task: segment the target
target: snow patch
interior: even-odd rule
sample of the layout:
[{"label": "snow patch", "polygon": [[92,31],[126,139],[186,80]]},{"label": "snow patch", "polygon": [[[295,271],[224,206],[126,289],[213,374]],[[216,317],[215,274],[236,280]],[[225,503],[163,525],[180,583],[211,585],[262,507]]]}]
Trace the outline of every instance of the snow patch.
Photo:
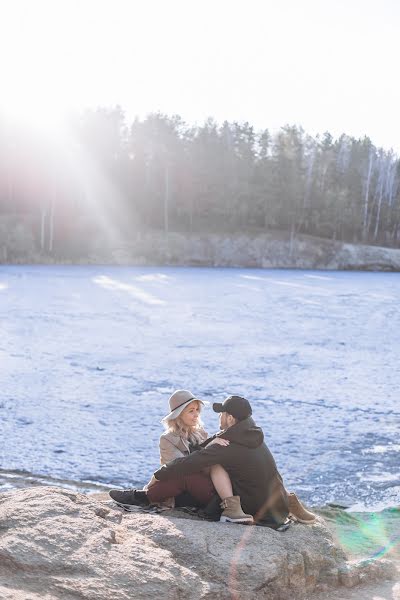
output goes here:
[{"label": "snow patch", "polygon": [[261,281],[266,281],[267,279],[268,278],[262,277],[251,275],[240,275],[241,278],[245,279]]},{"label": "snow patch", "polygon": [[303,276],[309,278],[313,279],[324,280],[332,281],[334,279],[331,277],[316,275],[306,274]]},{"label": "snow patch", "polygon": [[93,282],[99,285],[105,289],[116,291],[123,291],[128,293],[128,294],[136,299],[141,301],[146,304],[155,305],[164,305],[166,302],[160,299],[131,284],[124,283],[115,279],[105,276],[99,276],[92,279]]},{"label": "snow patch", "polygon": [[144,275],[136,277],[135,278],[136,281],[153,282],[161,282],[165,283],[173,280],[172,279],[172,278],[164,274],[160,273],[155,273],[153,274]]}]

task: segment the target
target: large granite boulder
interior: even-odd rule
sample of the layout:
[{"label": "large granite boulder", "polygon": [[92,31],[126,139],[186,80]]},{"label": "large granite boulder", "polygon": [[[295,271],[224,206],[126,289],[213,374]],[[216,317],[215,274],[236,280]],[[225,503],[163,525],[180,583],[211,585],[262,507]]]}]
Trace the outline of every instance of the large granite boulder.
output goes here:
[{"label": "large granite boulder", "polygon": [[5,600],[134,600],[143,598],[184,599],[302,599],[315,591],[356,584],[362,578],[387,575],[390,564],[350,564],[322,521],[312,526],[295,524],[282,534],[266,528],[214,523],[180,517],[177,513],[148,514],[139,510],[128,514],[108,501],[58,488],[38,487],[0,494],[0,599]]}]

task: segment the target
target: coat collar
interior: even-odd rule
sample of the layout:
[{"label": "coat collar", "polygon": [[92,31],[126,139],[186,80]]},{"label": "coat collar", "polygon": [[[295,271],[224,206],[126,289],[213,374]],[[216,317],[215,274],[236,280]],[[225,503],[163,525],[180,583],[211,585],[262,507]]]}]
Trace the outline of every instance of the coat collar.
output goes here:
[{"label": "coat collar", "polygon": [[176,434],[172,432],[168,432],[164,434],[163,435],[163,436],[182,452],[189,452],[190,450],[189,446],[189,442],[177,434]]}]

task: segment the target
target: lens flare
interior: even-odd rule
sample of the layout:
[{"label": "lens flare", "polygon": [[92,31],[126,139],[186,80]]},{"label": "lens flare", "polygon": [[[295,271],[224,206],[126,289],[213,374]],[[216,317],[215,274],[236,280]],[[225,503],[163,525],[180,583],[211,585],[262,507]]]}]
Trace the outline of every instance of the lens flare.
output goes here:
[{"label": "lens flare", "polygon": [[400,557],[400,508],[391,508],[378,513],[347,513],[343,511],[337,515],[333,522],[333,525],[340,543],[347,552],[353,556],[362,557],[371,560],[376,560],[386,556],[390,556],[396,559]]}]

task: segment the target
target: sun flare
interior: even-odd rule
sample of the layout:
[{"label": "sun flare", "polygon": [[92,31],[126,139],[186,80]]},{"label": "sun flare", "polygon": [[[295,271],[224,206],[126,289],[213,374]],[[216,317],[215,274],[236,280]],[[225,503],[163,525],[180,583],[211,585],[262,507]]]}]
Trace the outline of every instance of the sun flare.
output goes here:
[{"label": "sun flare", "polygon": [[67,10],[66,5],[40,0],[34,3],[19,2],[2,9],[2,19],[0,25],[0,63],[2,75],[2,90],[0,102],[1,113],[14,121],[45,129],[57,128],[68,110],[82,106],[81,98],[90,88],[90,78],[88,43],[75,23],[76,13]]}]

